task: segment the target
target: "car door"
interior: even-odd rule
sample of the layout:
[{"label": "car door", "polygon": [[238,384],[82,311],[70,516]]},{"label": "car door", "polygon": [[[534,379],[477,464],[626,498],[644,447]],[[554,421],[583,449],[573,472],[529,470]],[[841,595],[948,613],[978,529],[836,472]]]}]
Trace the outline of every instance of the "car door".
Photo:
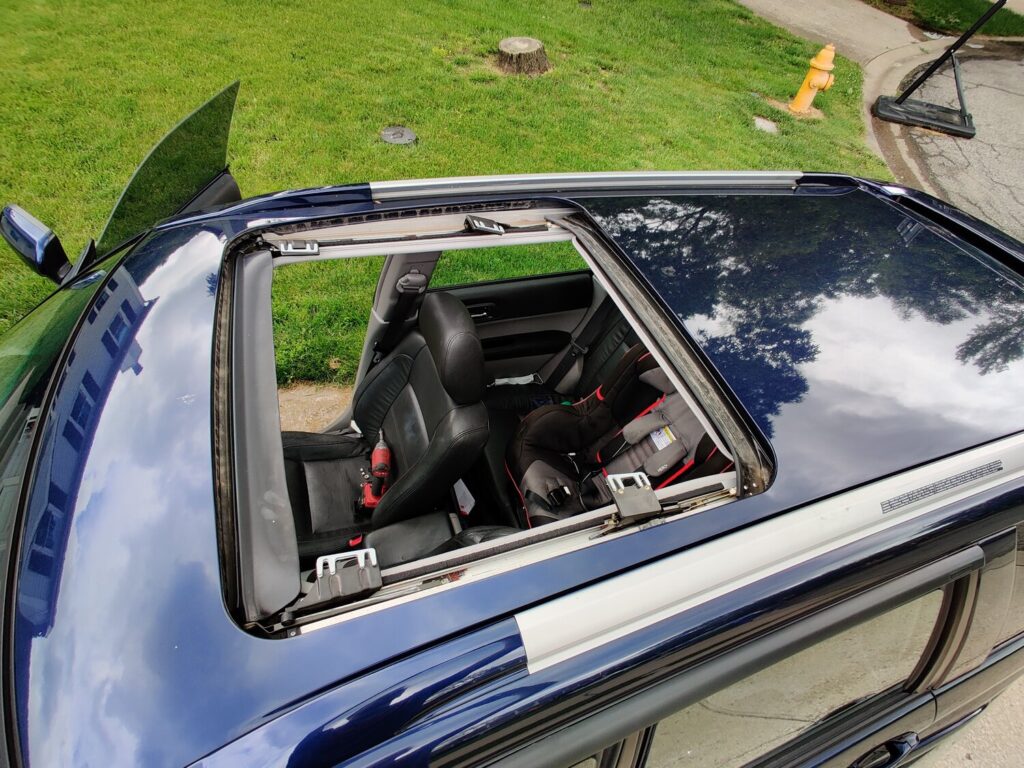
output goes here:
[{"label": "car door", "polygon": [[[978,552],[968,551],[929,567],[759,637],[655,685],[576,727],[574,735],[562,734],[561,744],[592,737],[622,721],[656,722],[635,732],[647,748],[628,765],[646,765],[655,768],[758,765],[853,765],[860,755],[903,734],[924,732],[933,721],[936,706],[931,695],[906,689],[941,622],[945,591],[965,568],[977,563]],[[622,751],[621,741],[594,752],[594,759],[603,766],[609,750]],[[509,764],[529,765],[538,755],[532,753],[519,756]],[[570,765],[577,756],[567,756],[551,765]],[[862,730],[861,743],[849,743],[851,733]],[[542,751],[551,754],[558,748],[549,743]]]},{"label": "car door", "polygon": [[232,117],[239,87],[237,81],[229,85],[182,120],[153,147],[137,168],[121,194],[96,244],[95,258],[101,257],[162,220],[176,214],[241,200],[239,187],[227,169],[227,147]]},{"label": "car door", "polygon": [[492,281],[487,283],[443,289],[459,298],[468,308],[476,324],[483,348],[486,368],[492,378],[527,376],[541,368],[547,360],[570,342],[572,332],[579,324],[591,303],[594,289],[592,277],[587,271]]},{"label": "car door", "polygon": [[[512,687],[527,692],[507,720],[437,759],[437,764],[570,765],[727,766],[823,765],[879,768],[907,763],[953,732],[1020,670],[1022,616],[1008,610],[1016,577],[1017,525],[1024,516],[1024,494],[1015,478],[949,497],[923,514],[858,541],[833,547],[763,578],[718,582],[708,570],[750,567],[729,558],[743,551],[755,561],[766,548],[776,554],[797,544],[781,530],[801,530],[799,518],[825,536],[828,515],[848,516],[857,511],[848,493],[822,503],[823,516],[797,511],[517,614],[530,675],[490,697],[515,699]],[[632,620],[637,604],[662,601],[650,577],[659,574],[677,579],[665,592],[675,590],[686,599],[664,598],[673,608],[650,611],[642,624]],[[977,461],[976,454],[915,471],[908,483],[936,477],[955,463]],[[856,493],[888,493],[899,479],[892,478]],[[977,675],[997,676],[1001,683],[972,684]]]},{"label": "car door", "polygon": [[227,169],[226,156],[231,120],[239,85],[236,80],[184,119],[150,150],[123,190],[98,240],[89,240],[73,267],[55,233],[17,205],[4,206],[0,223],[3,237],[33,270],[61,285],[69,283],[105,257],[135,241],[154,225],[171,216],[235,202],[241,199],[239,187]]},{"label": "car door", "polygon": [[[1020,632],[1019,620],[1006,621],[1005,609],[1014,592],[1018,531],[1014,528],[987,539],[940,565],[950,573],[972,556],[979,567],[955,580],[818,642],[692,704],[593,756],[594,763],[662,768],[685,765],[818,766],[885,768],[916,760],[979,716],[987,702],[1021,672],[1020,637],[989,654],[993,646]],[[920,590],[922,573],[894,581],[912,589],[904,598]],[[936,688],[937,678],[954,679]],[[980,548],[985,564],[976,559]]]}]

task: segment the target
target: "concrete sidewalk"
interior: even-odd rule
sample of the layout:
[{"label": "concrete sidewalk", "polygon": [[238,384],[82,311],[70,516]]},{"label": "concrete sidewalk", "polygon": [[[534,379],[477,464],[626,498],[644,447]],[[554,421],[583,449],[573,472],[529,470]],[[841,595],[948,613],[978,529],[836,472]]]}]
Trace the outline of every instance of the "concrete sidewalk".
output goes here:
[{"label": "concrete sidewalk", "polygon": [[798,36],[822,45],[833,42],[840,54],[863,65],[888,51],[928,39],[923,33],[911,24],[857,0],[816,0],[812,3],[798,3],[785,0],[737,0],[743,5],[761,17],[792,32]]}]

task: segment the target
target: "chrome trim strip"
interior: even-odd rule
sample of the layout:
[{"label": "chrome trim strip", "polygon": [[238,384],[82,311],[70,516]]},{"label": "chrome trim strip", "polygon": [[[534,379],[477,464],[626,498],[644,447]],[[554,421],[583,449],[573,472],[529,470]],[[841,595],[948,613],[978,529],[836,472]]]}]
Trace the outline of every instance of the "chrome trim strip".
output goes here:
[{"label": "chrome trim strip", "polygon": [[791,188],[804,174],[794,171],[644,171],[637,172],[554,173],[544,174],[503,175],[370,182],[371,196],[377,201],[406,198],[475,194],[589,191],[663,188],[667,186],[695,189],[718,188]]},{"label": "chrome trim strip", "polygon": [[[979,492],[1024,475],[1024,433],[919,467],[788,513],[518,613],[515,617],[526,649],[528,670],[532,673],[577,656],[785,570]],[[897,511],[883,513],[880,502],[969,469],[999,460],[1005,469],[907,504]]]}]

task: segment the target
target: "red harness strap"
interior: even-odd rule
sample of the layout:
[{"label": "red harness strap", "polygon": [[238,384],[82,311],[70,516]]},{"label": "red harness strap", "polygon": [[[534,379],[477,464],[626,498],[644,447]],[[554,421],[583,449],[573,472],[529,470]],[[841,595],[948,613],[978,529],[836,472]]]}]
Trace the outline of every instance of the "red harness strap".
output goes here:
[{"label": "red harness strap", "polygon": [[[678,470],[671,475],[656,486],[656,489],[660,489],[666,486],[693,467],[695,463],[695,459],[692,459],[685,464]],[[704,460],[704,462],[708,461],[717,451],[717,447],[716,445]]]},{"label": "red harness strap", "polygon": [[506,461],[504,465],[506,473],[513,485],[520,500],[527,526],[528,529],[532,528],[526,504],[525,499],[518,485],[514,479]]}]

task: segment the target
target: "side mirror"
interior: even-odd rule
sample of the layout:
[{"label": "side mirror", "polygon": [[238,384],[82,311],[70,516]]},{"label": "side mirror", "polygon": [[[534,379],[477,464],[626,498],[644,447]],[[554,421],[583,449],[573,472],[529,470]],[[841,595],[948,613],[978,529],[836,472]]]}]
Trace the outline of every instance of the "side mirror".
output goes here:
[{"label": "side mirror", "polygon": [[0,233],[8,243],[35,272],[50,279],[59,285],[71,269],[71,264],[57,236],[47,227],[19,206],[12,204],[5,206],[0,217]]}]

